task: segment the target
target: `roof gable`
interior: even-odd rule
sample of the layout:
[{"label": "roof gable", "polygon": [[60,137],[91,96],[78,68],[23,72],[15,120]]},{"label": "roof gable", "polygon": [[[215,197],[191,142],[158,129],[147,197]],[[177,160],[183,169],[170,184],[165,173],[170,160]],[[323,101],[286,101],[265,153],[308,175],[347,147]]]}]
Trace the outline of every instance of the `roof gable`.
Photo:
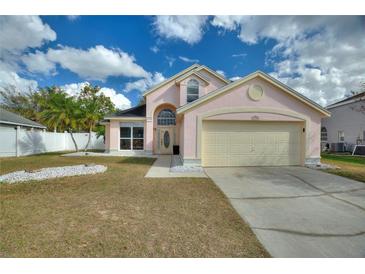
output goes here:
[{"label": "roof gable", "polygon": [[[198,73],[197,75],[201,77],[205,77],[199,73],[199,71],[204,70],[205,70],[219,79],[223,82],[227,84],[231,82],[231,81],[227,79],[213,70],[203,65],[195,64],[176,74],[162,82],[156,85],[144,93],[143,96],[150,94],[155,91],[159,88],[179,78],[188,74],[190,75],[194,73]],[[207,81],[207,78],[203,80]]]},{"label": "roof gable", "polygon": [[200,98],[177,109],[177,114],[183,113],[211,99],[232,89],[245,83],[250,80],[255,79],[253,78],[259,77],[270,83],[275,86],[281,90],[294,97],[302,102],[307,105],[326,116],[330,116],[330,112],[318,104],[296,91],[274,78],[269,75],[265,73],[260,71],[255,72],[250,74],[236,81],[224,86],[201,97]]},{"label": "roof gable", "polygon": [[182,71],[178,73],[156,85],[151,88],[143,93],[143,96],[145,96],[153,92],[159,88],[183,75],[184,74],[195,68],[199,67],[199,65],[197,64],[193,64],[193,65]]},{"label": "roof gable", "polygon": [[194,75],[200,79],[208,84],[209,84],[209,79],[208,79],[204,76],[198,72],[194,70],[191,71],[181,76],[175,80],[175,83],[179,83],[191,76]]}]

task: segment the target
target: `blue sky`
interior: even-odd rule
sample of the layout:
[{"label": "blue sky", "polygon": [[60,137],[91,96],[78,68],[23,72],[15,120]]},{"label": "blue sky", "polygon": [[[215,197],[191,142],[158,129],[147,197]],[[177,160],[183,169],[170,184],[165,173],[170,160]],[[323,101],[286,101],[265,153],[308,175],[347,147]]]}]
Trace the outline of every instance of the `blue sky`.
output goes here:
[{"label": "blue sky", "polygon": [[189,16],[81,16],[77,17],[57,16],[0,16],[0,87],[11,84],[25,90],[29,85],[34,88],[54,85],[63,86],[70,94],[74,94],[87,82],[101,86],[105,94],[111,97],[119,107],[124,108],[135,105],[143,91],[196,62],[206,65],[233,80],[257,70],[265,71],[314,100],[324,105],[342,97],[351,90],[356,90],[364,79],[365,56],[364,17],[304,16]]},{"label": "blue sky", "polygon": [[[203,39],[199,43],[192,45],[178,39],[166,40],[159,39],[153,27],[153,18],[146,16],[85,16],[79,17],[74,20],[70,20],[65,16],[46,16],[41,19],[50,26],[57,34],[57,40],[43,46],[42,48],[55,47],[59,44],[85,49],[99,45],[103,45],[107,48],[119,48],[136,58],[136,62],[146,70],[152,72],[161,72],[165,77],[169,77],[194,63],[181,60],[178,56],[189,58],[214,69],[224,71],[227,77],[242,76],[258,69],[269,72],[273,69],[265,65],[265,53],[270,47],[270,43],[262,43],[252,46],[241,43],[236,34],[230,31],[224,34],[219,34],[216,28],[208,26]],[[58,68],[58,75],[49,77],[37,78],[40,85],[62,85],[86,80],[62,68]],[[135,79],[128,77],[110,77],[103,82],[87,79],[90,83],[112,88],[118,91],[122,92],[126,83]],[[126,94],[133,104],[137,103],[140,91],[134,90]],[[176,59],[170,68],[168,58]],[[151,48],[156,47],[160,50],[155,53]]]}]

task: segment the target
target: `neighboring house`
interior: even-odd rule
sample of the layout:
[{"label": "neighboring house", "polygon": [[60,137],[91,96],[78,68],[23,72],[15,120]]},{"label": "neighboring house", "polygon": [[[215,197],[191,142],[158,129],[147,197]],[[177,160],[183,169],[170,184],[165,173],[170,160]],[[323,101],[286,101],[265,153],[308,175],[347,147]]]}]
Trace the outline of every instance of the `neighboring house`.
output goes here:
[{"label": "neighboring house", "polygon": [[331,117],[324,118],[322,119],[321,138],[321,145],[323,150],[328,149],[332,151],[352,151],[356,144],[365,144],[365,91],[330,105],[326,107],[331,113]]},{"label": "neighboring house", "polygon": [[21,128],[25,128],[31,130],[35,129],[38,130],[43,130],[47,128],[43,125],[23,117],[19,115],[1,108],[0,109],[0,128],[3,128],[1,129],[12,127],[10,128],[15,128],[18,126]]},{"label": "neighboring house", "polygon": [[321,119],[330,115],[327,110],[265,73],[258,71],[233,82],[205,66],[195,64],[157,85],[144,93],[146,104],[105,117],[107,151],[127,155],[142,154],[179,154],[184,165],[207,166],[267,166],[317,164],[320,159],[320,137]]}]

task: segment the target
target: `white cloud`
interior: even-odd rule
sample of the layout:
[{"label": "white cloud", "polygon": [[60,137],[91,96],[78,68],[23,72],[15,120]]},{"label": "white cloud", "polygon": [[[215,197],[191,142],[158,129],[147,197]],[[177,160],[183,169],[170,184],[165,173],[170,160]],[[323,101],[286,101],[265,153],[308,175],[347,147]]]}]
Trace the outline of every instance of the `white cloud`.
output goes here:
[{"label": "white cloud", "polygon": [[151,48],[150,46],[150,50],[155,53],[157,53],[161,50],[156,46],[152,46]]},{"label": "white cloud", "polygon": [[135,58],[118,49],[108,49],[101,45],[96,46],[85,50],[64,46],[54,49],[48,49],[47,56],[49,60],[59,63],[63,68],[71,71],[86,79],[100,80],[104,81],[107,77],[112,76],[141,77],[147,77],[148,74],[142,67],[135,63]]},{"label": "white cloud", "polygon": [[[54,41],[56,38],[56,34],[47,24],[43,23],[39,16],[0,16],[0,88],[5,88],[11,86],[15,88],[19,93],[27,92],[31,90],[35,91],[37,89],[38,85],[37,81],[21,77],[19,73],[23,73],[25,72],[19,64],[22,58],[22,54],[32,48],[38,48],[50,41]],[[32,70],[42,70],[42,73],[46,71],[48,72],[53,70],[52,64],[48,63],[39,55],[38,59],[30,57],[30,55],[25,55],[24,59]],[[36,63],[42,66],[36,69]]]},{"label": "white cloud", "polygon": [[49,41],[54,41],[56,38],[56,34],[48,25],[43,23],[39,16],[0,16],[0,54],[2,55],[6,52],[11,52],[13,53],[20,52],[28,48],[34,48],[42,46],[45,43]]},{"label": "white cloud", "polygon": [[131,102],[127,97],[120,93],[117,93],[114,89],[110,88],[103,87],[102,89],[101,87],[100,93],[104,94],[106,96],[111,98],[111,100],[115,105],[118,109],[127,109],[131,107]]},{"label": "white cloud", "polygon": [[68,15],[67,18],[69,21],[74,21],[78,20],[80,16],[78,15]]},{"label": "white cloud", "polygon": [[[19,66],[19,61],[23,52],[31,48],[38,48],[50,41],[54,41],[56,38],[56,34],[48,25],[43,23],[39,16],[0,16],[0,88],[5,88],[11,86],[21,93],[37,89],[38,85],[37,81],[23,78],[18,74],[21,69]],[[28,64],[34,68],[33,64]]]},{"label": "white cloud", "polygon": [[272,75],[320,104],[325,105],[343,97],[351,90],[356,90],[361,82],[365,80],[364,70],[365,64],[365,45],[364,22],[362,17],[350,16],[240,16],[226,17],[218,16],[213,19],[212,24],[228,31],[238,31],[238,36],[241,41],[248,44],[255,44],[265,39],[272,39],[277,43],[267,54],[267,64],[274,67]]},{"label": "white cloud", "polygon": [[225,77],[226,76],[224,71],[222,70],[216,70],[217,73]]},{"label": "white cloud", "polygon": [[42,52],[38,51],[34,52],[36,53],[31,53],[27,55],[22,56],[21,59],[26,66],[28,70],[28,71],[36,73],[42,73],[46,75],[52,74],[53,76],[56,72],[56,65],[48,59],[46,54]]},{"label": "white cloud", "polygon": [[207,16],[156,16],[155,18],[154,25],[155,29],[160,36],[170,39],[180,39],[191,45],[196,43],[200,41],[202,37],[204,32],[203,28],[208,18]]},{"label": "white cloud", "polygon": [[169,67],[172,67],[174,63],[176,60],[176,59],[172,57],[166,56],[166,59],[168,63]]},{"label": "white cloud", "polygon": [[210,22],[213,26],[222,28],[229,31],[233,31],[234,30],[238,27],[243,16],[228,16],[222,15],[224,16],[215,16]]},{"label": "white cloud", "polygon": [[156,72],[152,75],[151,73],[147,78],[142,79],[132,82],[128,82],[125,86],[125,87],[124,91],[127,92],[134,90],[139,90],[137,91],[143,92],[157,84],[165,80],[165,78],[160,72]]},{"label": "white cloud", "polygon": [[228,79],[232,81],[236,81],[242,78],[238,76],[235,76]]},{"label": "white cloud", "polygon": [[247,55],[247,53],[241,53],[237,54],[232,54],[232,57],[237,58],[238,57],[245,58]]},{"label": "white cloud", "polygon": [[[117,108],[122,109],[126,109],[131,107],[131,102],[127,97],[113,89],[112,88],[102,87],[99,92],[100,93],[110,98]],[[80,82],[82,83],[77,83],[67,84],[61,87],[61,89],[65,90],[65,92],[71,96],[78,96],[83,88],[90,83],[86,82]]]},{"label": "white cloud", "polygon": [[19,76],[12,68],[12,67],[7,64],[3,62],[0,62],[0,90],[4,88],[6,88],[10,86],[14,87],[19,93],[23,93],[27,92],[31,90],[34,91],[38,86],[38,85],[37,81],[26,79]]},{"label": "white cloud", "polygon": [[179,56],[179,59],[185,62],[192,63],[197,63],[200,61],[197,59],[192,59],[187,57],[181,56]]}]

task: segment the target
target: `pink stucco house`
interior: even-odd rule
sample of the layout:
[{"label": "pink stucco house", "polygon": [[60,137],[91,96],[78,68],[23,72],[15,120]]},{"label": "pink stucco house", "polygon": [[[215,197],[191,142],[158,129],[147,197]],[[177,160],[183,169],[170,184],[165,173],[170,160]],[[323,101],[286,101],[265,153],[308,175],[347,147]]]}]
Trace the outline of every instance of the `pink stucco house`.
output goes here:
[{"label": "pink stucco house", "polygon": [[105,117],[106,135],[106,151],[117,152],[123,155],[179,154],[184,165],[206,166],[261,166],[317,164],[320,159],[320,141],[321,119],[330,115],[327,110],[270,76],[260,71],[255,72],[233,82],[204,65],[195,64],[150,89],[143,94],[146,104],[139,106]]}]

